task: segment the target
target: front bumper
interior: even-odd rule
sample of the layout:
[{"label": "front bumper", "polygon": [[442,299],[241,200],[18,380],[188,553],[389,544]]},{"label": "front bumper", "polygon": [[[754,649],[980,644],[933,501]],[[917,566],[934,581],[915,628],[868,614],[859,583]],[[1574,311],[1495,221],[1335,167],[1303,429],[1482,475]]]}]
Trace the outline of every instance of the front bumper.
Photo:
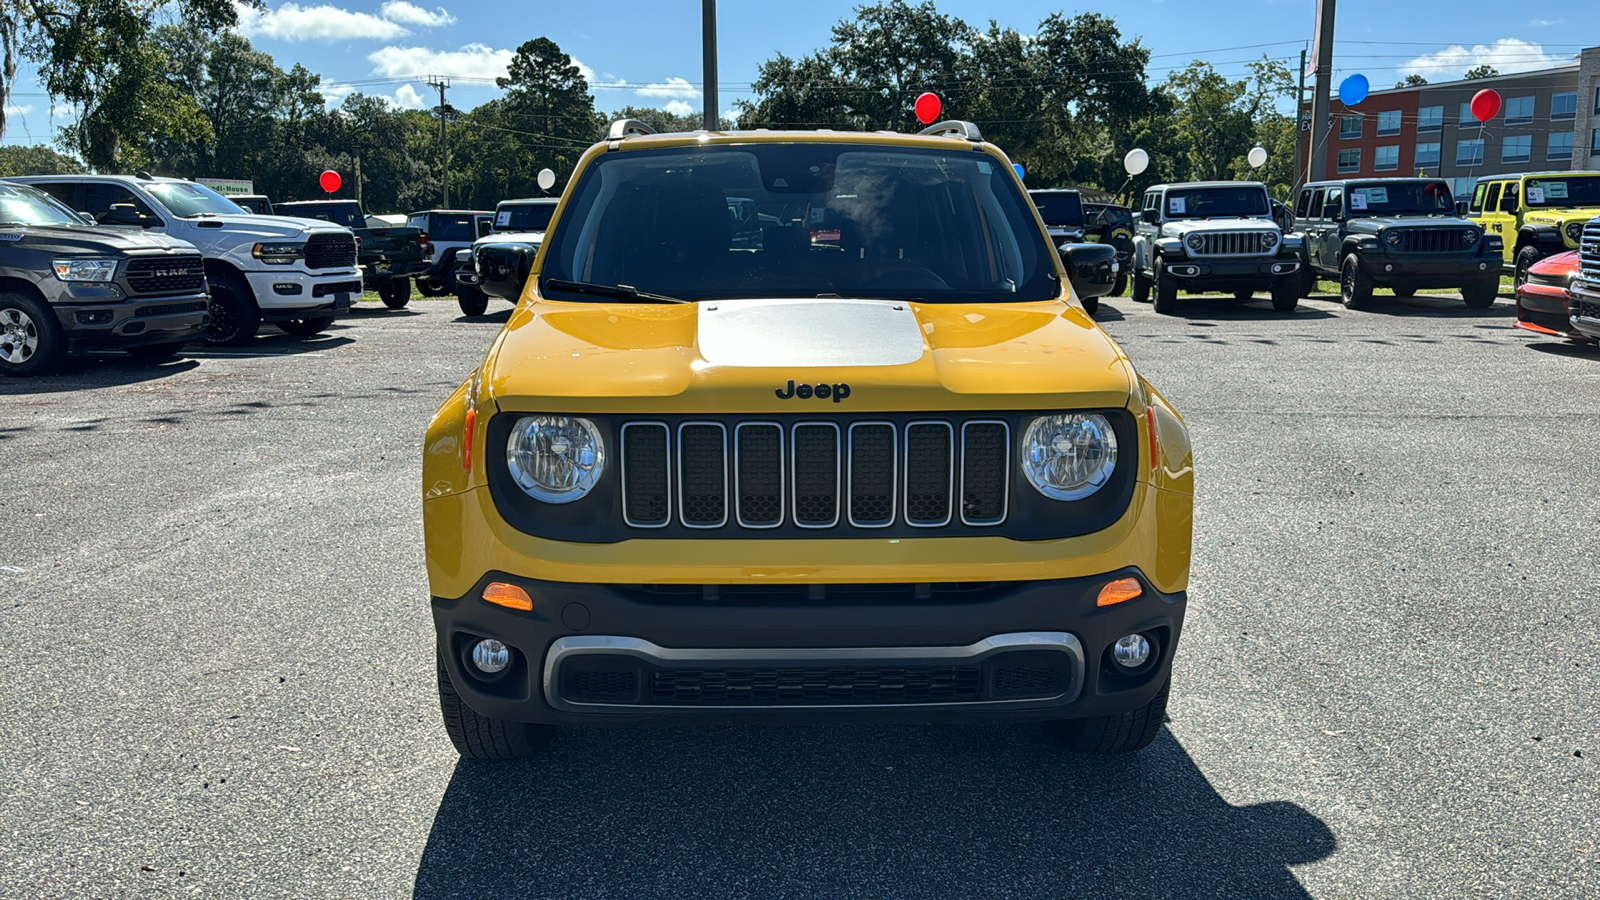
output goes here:
[{"label": "front bumper", "polygon": [[292,319],[342,314],[363,292],[362,269],[353,266],[347,269],[318,270],[313,274],[285,266],[283,271],[253,270],[244,273],[262,314],[263,321],[271,322]]},{"label": "front bumper", "polygon": [[1585,338],[1600,341],[1600,289],[1587,285],[1580,281],[1574,281],[1572,288],[1572,301],[1569,321],[1572,329]]},{"label": "front bumper", "polygon": [[1180,289],[1190,292],[1253,290],[1269,290],[1272,286],[1293,278],[1300,269],[1300,261],[1294,256],[1256,257],[1237,259],[1221,259],[1186,257],[1173,257],[1166,265],[1166,272],[1177,280]]},{"label": "front bumper", "polygon": [[1432,259],[1413,257],[1391,257],[1379,252],[1364,252],[1358,255],[1359,266],[1378,286],[1421,289],[1452,288],[1483,282],[1499,283],[1498,254],[1486,256],[1457,256],[1447,259]]},{"label": "front bumper", "polygon": [[[762,587],[601,585],[545,582],[490,572],[463,597],[432,599],[439,646],[449,676],[467,704],[482,715],[517,721],[566,724],[736,716],[791,719],[951,720],[980,718],[1059,719],[1116,714],[1146,705],[1169,676],[1186,608],[1186,592],[1162,594],[1135,568],[1088,577],[979,585],[939,593],[927,585],[813,585],[796,593]],[[512,665],[498,678],[484,678],[468,661],[471,645],[484,638],[498,639],[514,649]],[[1109,648],[1119,637],[1134,633],[1147,634],[1154,651],[1148,664],[1130,672],[1109,661]],[[531,612],[503,608],[478,599],[491,581],[518,585],[534,600]],[[1142,580],[1144,596],[1101,608],[1095,597],[1108,581],[1131,576]]]},{"label": "front bumper", "polygon": [[183,295],[124,299],[117,302],[85,303],[90,298],[87,291],[74,290],[72,304],[55,303],[52,307],[73,350],[117,349],[145,345],[184,342],[201,336],[210,319],[208,295],[203,292]]},{"label": "front bumper", "polygon": [[1582,342],[1593,340],[1571,326],[1567,290],[1561,287],[1529,281],[1518,287],[1516,295],[1516,327],[1537,333]]}]

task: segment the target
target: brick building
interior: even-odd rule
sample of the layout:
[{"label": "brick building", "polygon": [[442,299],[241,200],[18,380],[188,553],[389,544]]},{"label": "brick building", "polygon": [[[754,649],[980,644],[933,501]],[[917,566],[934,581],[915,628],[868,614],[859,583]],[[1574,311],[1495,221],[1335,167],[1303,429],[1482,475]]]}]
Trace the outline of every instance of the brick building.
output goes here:
[{"label": "brick building", "polygon": [[[1570,64],[1512,75],[1373,91],[1358,106],[1347,108],[1334,97],[1324,139],[1327,145],[1326,170],[1307,179],[1425,175],[1450,179],[1457,199],[1469,199],[1475,179],[1484,175],[1547,170],[1586,170],[1600,168],[1600,49],[1586,49]],[[1494,89],[1503,97],[1501,113],[1481,126],[1469,111],[1471,96],[1486,88]],[[1302,108],[1302,133],[1310,137],[1310,104]],[[1310,141],[1302,140],[1301,172],[1309,165]]]}]

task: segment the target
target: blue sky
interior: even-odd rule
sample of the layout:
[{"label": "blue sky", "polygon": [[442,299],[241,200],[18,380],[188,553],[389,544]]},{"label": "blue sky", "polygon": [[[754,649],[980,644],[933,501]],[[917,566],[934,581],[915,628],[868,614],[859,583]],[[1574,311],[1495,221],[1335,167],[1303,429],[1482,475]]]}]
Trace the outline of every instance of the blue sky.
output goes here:
[{"label": "blue sky", "polygon": [[[265,12],[248,14],[240,29],[285,69],[297,61],[323,76],[330,104],[351,90],[388,97],[397,104],[416,107],[434,103],[421,75],[454,76],[450,103],[467,109],[496,95],[492,80],[521,41],[549,36],[586,69],[602,112],[632,104],[688,110],[700,108],[700,0],[605,0],[601,2],[406,2],[402,0],[267,0]],[[1407,72],[1416,71],[1433,81],[1449,80],[1482,61],[1509,72],[1565,62],[1584,45],[1600,45],[1600,3],[1508,4],[1494,0],[1455,0],[1451,2],[1344,0],[1339,11],[1335,79],[1360,71],[1377,87],[1391,85]],[[937,8],[981,27],[992,18],[1026,33],[1050,12],[1100,12],[1115,18],[1125,37],[1139,36],[1154,55],[1149,73],[1156,81],[1195,58],[1208,60],[1229,75],[1243,74],[1244,63],[1265,53],[1295,61],[1314,30],[1315,0],[1232,0],[1200,3],[1181,0],[1130,0],[1069,4],[1031,0],[939,0]],[[761,62],[778,52],[799,56],[825,45],[832,25],[859,4],[832,0],[780,5],[769,0],[720,0],[719,11],[721,106],[745,96]],[[49,142],[71,111],[55,109],[26,69],[16,86],[3,143]]]}]

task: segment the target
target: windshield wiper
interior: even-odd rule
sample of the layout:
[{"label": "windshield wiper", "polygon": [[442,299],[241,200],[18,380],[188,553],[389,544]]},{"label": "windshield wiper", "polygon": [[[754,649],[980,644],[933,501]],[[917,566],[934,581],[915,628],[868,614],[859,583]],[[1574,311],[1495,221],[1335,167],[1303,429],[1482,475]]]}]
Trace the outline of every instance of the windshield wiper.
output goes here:
[{"label": "windshield wiper", "polygon": [[639,291],[631,285],[609,285],[554,279],[550,279],[545,282],[545,288],[583,294],[588,294],[638,302],[681,304],[689,302],[681,299],[662,295]]}]

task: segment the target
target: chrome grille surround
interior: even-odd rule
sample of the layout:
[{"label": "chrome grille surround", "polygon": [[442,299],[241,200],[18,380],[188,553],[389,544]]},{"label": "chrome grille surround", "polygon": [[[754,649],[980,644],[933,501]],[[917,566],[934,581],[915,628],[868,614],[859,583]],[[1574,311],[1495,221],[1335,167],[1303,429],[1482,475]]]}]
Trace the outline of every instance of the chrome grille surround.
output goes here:
[{"label": "chrome grille surround", "polygon": [[1600,286],[1600,219],[1592,220],[1585,226],[1579,243],[1580,263],[1578,278],[1591,285]]}]

